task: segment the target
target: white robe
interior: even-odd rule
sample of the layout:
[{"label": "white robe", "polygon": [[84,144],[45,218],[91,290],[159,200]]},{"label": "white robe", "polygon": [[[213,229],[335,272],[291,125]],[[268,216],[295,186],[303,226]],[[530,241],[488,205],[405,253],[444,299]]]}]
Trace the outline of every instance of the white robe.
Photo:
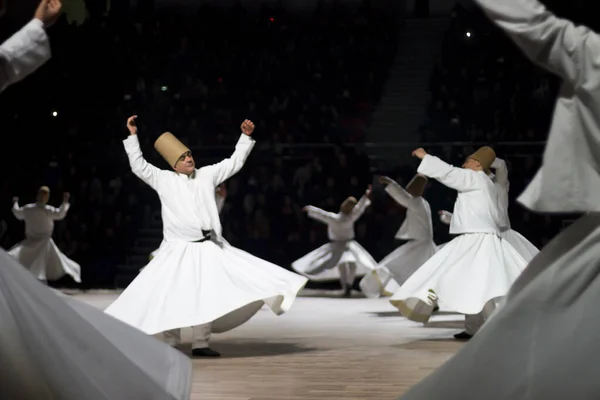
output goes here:
[{"label": "white robe", "polygon": [[[495,173],[493,177],[494,184],[496,185],[498,196],[498,204],[500,215],[500,230],[499,234],[501,238],[508,241],[528,263],[540,252],[537,248],[521,234],[513,230],[511,226],[508,210],[509,202],[509,189],[508,170],[505,161],[497,157],[491,167],[495,169]],[[452,213],[443,210],[440,220],[444,223],[450,225],[452,217]]]},{"label": "white robe", "polygon": [[396,202],[406,208],[406,217],[395,237],[401,240],[409,240],[409,242],[399,247],[383,259],[378,265],[376,269],[364,277],[360,283],[362,291],[369,297],[378,297],[382,295],[391,295],[396,292],[403,283],[426,261],[436,253],[436,246],[433,240],[433,229],[430,205],[422,196],[414,197],[395,182],[388,184],[385,190]]},{"label": "white robe", "polygon": [[600,50],[600,35],[564,19],[557,18],[536,0],[475,0],[488,16],[508,34],[530,59],[561,77],[563,82],[556,105],[541,169],[518,201],[533,211],[566,213],[581,211],[588,213],[555,238],[534,258],[510,290],[503,307],[475,337],[444,365],[410,390],[401,399],[410,400],[445,398],[504,400],[557,399],[596,399],[600,390],[597,337],[600,321],[597,305],[600,301],[600,212],[600,103],[598,54]]},{"label": "white robe", "polygon": [[116,399],[189,400],[192,380],[192,367],[189,358],[178,351],[105,314],[100,310],[64,295],[37,282],[32,275],[0,249],[0,399],[112,400]]},{"label": "white robe", "polygon": [[51,53],[48,37],[43,27],[43,23],[37,19],[33,19],[19,31],[12,36],[0,45],[0,92],[8,86],[17,82],[33,72],[50,59]]},{"label": "white robe", "polygon": [[[235,248],[221,238],[221,227],[215,197],[215,188],[240,170],[255,143],[249,136],[242,134],[231,157],[216,164],[200,168],[191,176],[156,168],[145,161],[139,146],[137,135],[128,136],[124,143],[133,172],[156,191],[161,199],[164,243],[158,254],[105,312],[149,334],[154,334],[174,329],[211,323],[212,332],[223,332],[234,328],[247,321],[266,303],[275,314],[281,314],[291,307],[297,294],[307,282],[305,278]],[[204,231],[211,231],[214,239],[202,242],[194,242],[205,237]]]},{"label": "white robe", "polygon": [[313,206],[307,206],[309,217],[328,225],[328,237],[330,242],[316,249],[292,263],[292,269],[314,281],[328,281],[342,279],[338,266],[351,265],[356,267],[355,276],[363,276],[377,267],[377,263],[369,253],[355,240],[354,225],[370,204],[370,200],[364,195],[349,214],[328,212]]},{"label": "white robe", "polygon": [[494,309],[495,303],[507,293],[511,285],[523,270],[527,263],[509,243],[500,239],[496,189],[493,182],[484,172],[454,167],[431,155],[426,155],[419,166],[418,172],[439,181],[443,184],[458,191],[454,212],[450,227],[450,233],[459,235],[440,250],[416,271],[391,298],[391,303],[398,308],[405,317],[418,322],[427,322],[437,303],[440,310],[471,315],[481,314],[486,319]]},{"label": "white robe", "polygon": [[44,281],[54,281],[60,279],[66,274],[70,275],[76,282],[81,283],[81,276],[80,265],[70,259],[59,250],[52,238],[54,227],[54,221],[59,221],[65,218],[70,206],[68,203],[63,203],[58,209],[48,205],[42,205],[34,203],[20,207],[15,201],[12,211],[16,218],[25,222],[26,234],[26,239],[10,249],[8,253],[28,269],[38,279]]},{"label": "white robe", "polygon": [[[220,214],[224,206],[225,202],[225,198],[217,194],[215,196],[218,212]],[[150,255],[149,258],[150,262],[159,252],[163,246],[163,244],[166,242],[163,240],[160,245],[158,249],[154,250]],[[141,267],[140,271],[144,269],[146,267]]]}]

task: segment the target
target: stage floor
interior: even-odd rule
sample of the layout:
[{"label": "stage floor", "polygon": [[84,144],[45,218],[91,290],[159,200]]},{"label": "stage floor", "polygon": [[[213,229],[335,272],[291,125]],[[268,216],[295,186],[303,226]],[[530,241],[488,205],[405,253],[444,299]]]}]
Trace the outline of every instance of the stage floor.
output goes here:
[{"label": "stage floor", "polygon": [[[386,299],[338,298],[335,292],[305,291],[287,314],[277,317],[266,307],[247,323],[227,333],[214,335],[211,346],[223,354],[220,359],[193,359],[194,372],[193,377],[192,399],[218,400],[394,400],[452,356],[463,345],[451,336],[462,329],[463,317],[458,315],[435,315],[427,326],[411,322],[400,316]],[[116,297],[117,293],[91,293],[72,294],[80,300],[100,308],[108,306]],[[185,342],[191,341],[191,329],[185,329],[182,337]],[[179,349],[189,354],[191,348],[188,343]]]}]

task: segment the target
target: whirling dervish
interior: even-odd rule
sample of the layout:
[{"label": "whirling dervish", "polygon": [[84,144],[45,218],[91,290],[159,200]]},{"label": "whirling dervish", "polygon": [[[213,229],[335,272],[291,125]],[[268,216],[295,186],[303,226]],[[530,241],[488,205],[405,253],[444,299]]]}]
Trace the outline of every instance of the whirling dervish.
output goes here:
[{"label": "whirling dervish", "polygon": [[496,187],[486,172],[490,167],[495,158],[495,152],[488,146],[479,149],[467,158],[462,168],[454,167],[434,156],[428,154],[421,147],[412,153],[421,160],[418,172],[436,180],[458,192],[449,233],[459,235],[448,243],[426,262],[403,284],[390,301],[405,317],[418,322],[427,322],[437,304],[439,310],[465,314],[465,331],[455,335],[457,339],[471,339],[494,310],[498,301],[504,296],[525,267],[527,263],[510,244],[499,237],[500,223]]},{"label": "whirling dervish", "polygon": [[62,205],[58,209],[48,205],[50,190],[47,186],[41,186],[38,191],[36,203],[28,204],[22,207],[19,206],[17,197],[14,198],[12,212],[17,219],[25,222],[25,240],[14,246],[8,253],[29,270],[39,280],[43,282],[58,280],[66,274],[70,275],[75,282],[81,283],[81,274],[80,265],[70,259],[60,251],[52,238],[55,221],[60,221],[65,218],[70,207],[69,198],[69,193],[64,193]]},{"label": "whirling dervish", "polygon": [[377,263],[373,258],[355,239],[354,224],[362,215],[370,204],[371,186],[359,200],[353,197],[349,197],[341,204],[339,213],[328,212],[310,205],[303,208],[309,217],[327,225],[329,242],[316,249],[292,263],[292,268],[303,275],[314,281],[332,281],[339,280],[343,290],[343,295],[347,297],[351,296],[352,287],[356,277],[364,275],[376,269]]},{"label": "whirling dervish", "polygon": [[380,262],[375,270],[365,276],[360,283],[362,291],[369,297],[377,297],[381,295],[391,295],[426,261],[436,253],[436,246],[433,240],[433,231],[431,211],[430,205],[423,196],[428,181],[427,177],[417,173],[404,189],[390,177],[380,177],[380,183],[386,186],[385,191],[399,204],[406,208],[406,216],[400,228],[395,237],[401,240],[408,240],[408,242],[399,247],[387,256]]},{"label": "whirling dervish", "polygon": [[[495,170],[492,178],[497,189],[498,199],[498,205],[500,213],[501,222],[500,229],[500,236],[511,244],[528,263],[540,252],[534,245],[519,233],[513,230],[511,226],[508,210],[509,206],[509,189],[510,185],[508,177],[508,168],[506,162],[500,158],[496,158],[490,168]],[[440,212],[440,220],[444,223],[451,225],[452,213],[444,210]]]},{"label": "whirling dervish", "polygon": [[255,143],[251,136],[255,125],[247,120],[242,123],[240,136],[232,156],[218,163],[197,169],[191,150],[169,132],[163,133],[155,142],[155,148],[167,162],[171,170],[162,170],[148,163],[143,157],[138,139],[137,116],[132,116],[127,121],[129,136],[123,142],[133,173],[154,189],[160,198],[164,241],[158,253],[105,312],[151,335],[162,333],[165,341],[174,346],[181,342],[181,328],[192,327],[194,336],[192,346],[192,356],[217,357],[221,355],[209,346],[210,333],[226,332],[246,322],[266,304],[278,315],[288,310],[308,279],[233,247],[222,238],[222,231],[215,194],[216,188],[242,168]]}]

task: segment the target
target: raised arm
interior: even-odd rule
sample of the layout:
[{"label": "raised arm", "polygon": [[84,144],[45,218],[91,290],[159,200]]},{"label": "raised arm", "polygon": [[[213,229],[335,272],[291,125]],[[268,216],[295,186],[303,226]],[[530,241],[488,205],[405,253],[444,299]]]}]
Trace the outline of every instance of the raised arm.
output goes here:
[{"label": "raised arm", "polygon": [[13,198],[13,203],[12,212],[16,219],[20,220],[24,220],[24,215],[23,208],[19,206],[18,201],[20,200],[16,197]]},{"label": "raised arm", "polygon": [[216,164],[204,168],[212,177],[214,186],[217,186],[237,173],[241,169],[255,144],[255,140],[250,137],[254,129],[254,124],[250,121],[246,120],[242,125],[242,133],[236,145],[235,150],[232,156]]},{"label": "raised arm", "polygon": [[137,127],[135,123],[137,116],[133,116],[128,119],[127,124],[130,134],[128,138],[123,141],[124,147],[127,154],[132,172],[155,190],[158,190],[159,177],[166,172],[148,163],[144,158],[139,144],[139,140],[137,134]]},{"label": "raised arm", "polygon": [[537,0],[475,0],[491,20],[506,32],[510,37],[532,61],[546,68],[574,85],[580,84],[589,70],[593,67],[600,43],[599,35],[583,26],[576,27],[572,22],[557,17],[549,11]]},{"label": "raised arm", "polygon": [[337,220],[337,214],[325,211],[317,207],[311,206],[304,206],[303,211],[307,212],[307,216],[312,219],[316,220],[325,224],[328,224],[332,222]]},{"label": "raised arm", "polygon": [[390,178],[386,177],[381,177],[380,180],[382,183],[387,185],[385,191],[399,204],[408,209],[416,208],[417,202],[414,196],[409,193],[401,186],[396,182]]},{"label": "raised arm", "polygon": [[70,208],[69,197],[70,199],[70,194],[68,193],[64,193],[63,197],[63,201],[60,207],[58,208],[47,206],[50,214],[50,216],[53,220],[58,221],[62,220],[66,217],[67,213]]},{"label": "raised arm", "polygon": [[491,168],[493,168],[495,177],[494,180],[496,184],[507,190],[509,189],[508,170],[506,162],[500,158],[496,158],[494,162],[491,164]]},{"label": "raised arm", "polygon": [[60,13],[62,5],[59,0],[42,0],[35,13],[35,18],[33,19],[20,30],[0,45],[0,92],[8,86],[21,80],[33,72],[51,58],[51,52],[48,37],[43,27],[51,25]]},{"label": "raised arm", "polygon": [[460,192],[472,191],[480,188],[480,184],[477,178],[477,172],[467,169],[455,167],[432,155],[426,154],[422,159],[417,172],[437,180],[441,183],[448,187],[456,190]]},{"label": "raised arm", "polygon": [[361,197],[361,198],[356,205],[352,210],[350,215],[352,220],[355,221],[359,219],[365,211],[368,206],[370,206],[371,202],[369,198],[371,189],[369,187],[366,194]]}]

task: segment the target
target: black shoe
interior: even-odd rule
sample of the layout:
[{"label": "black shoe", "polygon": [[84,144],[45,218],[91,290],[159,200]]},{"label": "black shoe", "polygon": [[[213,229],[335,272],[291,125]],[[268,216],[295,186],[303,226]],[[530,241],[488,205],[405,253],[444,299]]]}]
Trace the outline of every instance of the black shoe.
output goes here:
[{"label": "black shoe", "polygon": [[348,298],[352,297],[352,288],[347,288],[344,290],[343,297]]},{"label": "black shoe", "polygon": [[469,340],[474,336],[463,331],[463,332],[453,335],[455,339],[460,340]]},{"label": "black shoe", "polygon": [[433,312],[438,312],[439,311],[439,307],[437,306],[435,306],[433,310]]},{"label": "black shoe", "polygon": [[195,357],[220,357],[220,353],[211,349],[211,348],[207,347],[205,348],[196,348],[192,349],[192,356]]}]

